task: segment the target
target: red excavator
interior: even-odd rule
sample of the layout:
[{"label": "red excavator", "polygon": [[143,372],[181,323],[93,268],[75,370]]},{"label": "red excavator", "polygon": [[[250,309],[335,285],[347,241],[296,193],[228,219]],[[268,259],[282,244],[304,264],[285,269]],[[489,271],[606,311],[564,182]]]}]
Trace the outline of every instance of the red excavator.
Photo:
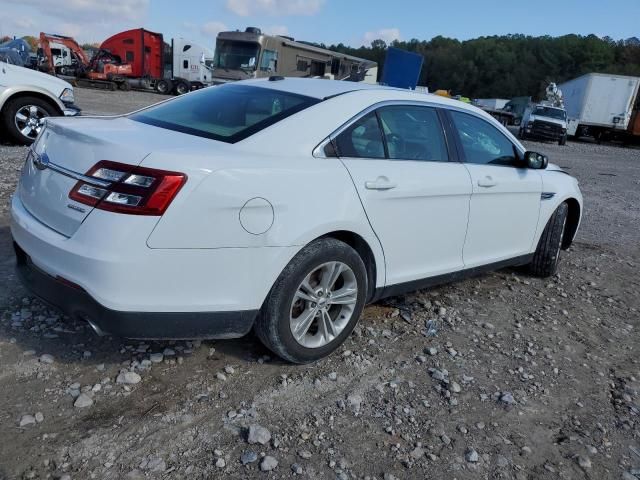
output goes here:
[{"label": "red excavator", "polygon": [[40,33],[40,69],[52,74],[68,75],[77,77],[75,81],[78,86],[114,90],[118,88],[129,91],[130,87],[127,77],[132,76],[132,64],[123,64],[121,58],[104,49],[99,49],[90,61],[84,51],[72,37]]}]

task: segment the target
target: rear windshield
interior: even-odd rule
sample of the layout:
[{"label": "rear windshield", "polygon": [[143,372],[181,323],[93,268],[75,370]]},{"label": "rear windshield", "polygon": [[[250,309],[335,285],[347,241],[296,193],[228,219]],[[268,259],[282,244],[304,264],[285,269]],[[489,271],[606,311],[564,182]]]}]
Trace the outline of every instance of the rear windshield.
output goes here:
[{"label": "rear windshield", "polygon": [[133,114],[128,117],[136,121],[179,132],[231,143],[235,143],[306,108],[319,102],[319,99],[261,87],[233,84],[227,84],[208,88],[183,96]]}]

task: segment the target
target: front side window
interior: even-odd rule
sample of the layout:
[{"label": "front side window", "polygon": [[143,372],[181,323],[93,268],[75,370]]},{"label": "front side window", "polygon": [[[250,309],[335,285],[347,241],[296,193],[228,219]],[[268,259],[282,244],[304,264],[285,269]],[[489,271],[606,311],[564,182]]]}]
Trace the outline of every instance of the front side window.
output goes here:
[{"label": "front side window", "polygon": [[373,112],[362,117],[347,128],[336,138],[335,143],[337,151],[337,155],[341,157],[366,158],[377,158],[381,159],[385,158],[385,152],[382,134],[376,114]]},{"label": "front side window", "polygon": [[231,84],[211,87],[194,92],[132,114],[128,118],[140,122],[171,130],[230,143],[235,143],[319,102],[319,99],[268,88]]},{"label": "front side window", "polygon": [[278,52],[271,50],[264,50],[262,55],[260,67],[261,71],[273,72],[277,72],[277,64]]},{"label": "front side window", "polygon": [[450,113],[462,147],[466,163],[509,166],[518,166],[518,162],[514,146],[511,142],[505,135],[492,125],[486,121],[472,115],[455,111],[450,111]]},{"label": "front side window", "polygon": [[255,70],[260,49],[259,44],[250,42],[223,40],[218,40],[216,47],[214,59],[214,67],[235,70],[247,70],[251,71]]},{"label": "front side window", "polygon": [[378,111],[388,149],[388,159],[435,161],[449,161],[442,127],[435,109],[429,107],[402,105],[382,107]]}]

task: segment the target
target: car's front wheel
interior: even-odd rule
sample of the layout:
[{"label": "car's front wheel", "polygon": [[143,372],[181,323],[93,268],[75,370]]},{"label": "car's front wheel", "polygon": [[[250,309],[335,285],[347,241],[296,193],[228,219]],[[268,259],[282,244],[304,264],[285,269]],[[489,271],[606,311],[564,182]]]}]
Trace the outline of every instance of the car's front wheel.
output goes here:
[{"label": "car's front wheel", "polygon": [[554,212],[546,225],[539,242],[532,261],[529,267],[532,274],[541,277],[548,277],[556,273],[568,214],[568,206],[566,202],[560,205]]},{"label": "car's front wheel", "polygon": [[27,145],[32,144],[42,128],[46,117],[58,115],[58,112],[47,102],[39,98],[26,96],[12,99],[6,103],[2,112],[1,120],[6,130],[5,130],[13,140],[21,144]]},{"label": "car's front wheel", "polygon": [[255,325],[256,334],[268,348],[284,359],[294,363],[308,363],[322,358],[328,355],[344,342],[355,326],[364,307],[368,285],[366,268],[359,254],[347,244],[332,238],[322,238],[311,243],[301,250],[285,268],[274,284]]}]

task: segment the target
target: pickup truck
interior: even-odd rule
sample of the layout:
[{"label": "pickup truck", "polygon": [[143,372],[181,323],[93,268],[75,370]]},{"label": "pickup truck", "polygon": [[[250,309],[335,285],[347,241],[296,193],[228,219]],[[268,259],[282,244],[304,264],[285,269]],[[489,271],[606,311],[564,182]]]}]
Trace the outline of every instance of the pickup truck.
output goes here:
[{"label": "pickup truck", "polygon": [[0,54],[0,133],[8,135],[8,139],[20,144],[28,145],[34,142],[44,123],[46,117],[55,116],[77,116],[81,111],[74,104],[74,93],[72,85],[65,81],[50,75],[13,64],[9,55]]},{"label": "pickup truck", "polygon": [[520,139],[535,138],[547,140],[557,141],[559,145],[565,145],[567,138],[567,115],[564,108],[542,104],[537,104],[526,109],[523,116],[518,135]]}]

